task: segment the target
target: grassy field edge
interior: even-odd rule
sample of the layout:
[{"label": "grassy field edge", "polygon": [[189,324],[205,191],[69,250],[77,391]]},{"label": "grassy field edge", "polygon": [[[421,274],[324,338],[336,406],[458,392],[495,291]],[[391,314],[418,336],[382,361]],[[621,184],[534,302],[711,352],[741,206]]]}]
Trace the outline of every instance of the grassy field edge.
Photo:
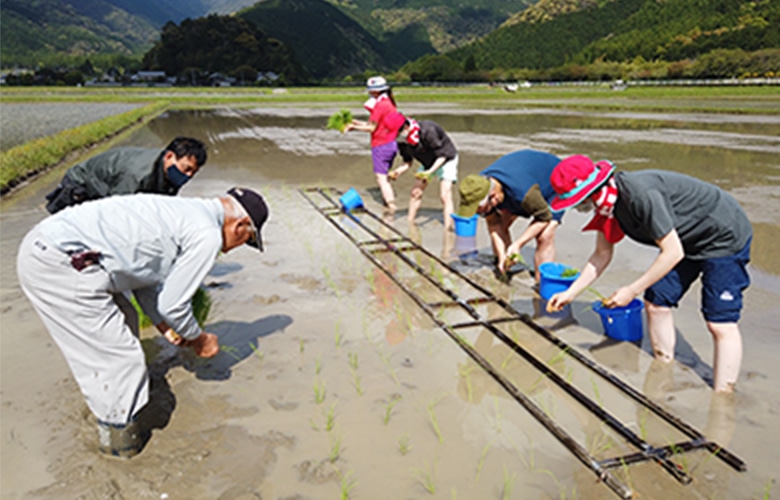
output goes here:
[{"label": "grassy field edge", "polygon": [[160,101],[123,113],[107,117],[91,123],[63,131],[53,135],[36,139],[10,149],[0,154],[0,195],[4,195],[25,180],[62,162],[68,155],[87,148],[118,134],[131,127],[146,123],[168,109],[170,103],[166,101]]}]

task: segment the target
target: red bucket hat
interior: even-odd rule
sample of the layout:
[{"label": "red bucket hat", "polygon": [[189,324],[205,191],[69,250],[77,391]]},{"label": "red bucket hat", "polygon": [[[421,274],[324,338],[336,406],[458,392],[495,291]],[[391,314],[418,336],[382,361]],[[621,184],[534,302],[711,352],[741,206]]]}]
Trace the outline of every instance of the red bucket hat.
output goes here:
[{"label": "red bucket hat", "polygon": [[585,155],[574,155],[563,160],[553,169],[550,179],[553,188],[558,194],[550,201],[550,206],[553,212],[560,212],[577,205],[587,198],[604,184],[615,171],[615,167],[608,161],[600,161],[595,164]]}]

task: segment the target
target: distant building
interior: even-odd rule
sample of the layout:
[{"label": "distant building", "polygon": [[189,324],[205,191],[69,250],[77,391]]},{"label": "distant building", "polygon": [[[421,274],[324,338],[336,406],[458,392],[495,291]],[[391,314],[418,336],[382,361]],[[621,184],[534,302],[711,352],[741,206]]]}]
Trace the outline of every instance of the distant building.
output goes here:
[{"label": "distant building", "polygon": [[280,77],[278,74],[272,71],[268,71],[266,72],[260,71],[257,76],[256,83],[264,84],[276,82]]},{"label": "distant building", "polygon": [[130,77],[133,82],[160,82],[165,81],[167,76],[165,71],[139,71]]}]

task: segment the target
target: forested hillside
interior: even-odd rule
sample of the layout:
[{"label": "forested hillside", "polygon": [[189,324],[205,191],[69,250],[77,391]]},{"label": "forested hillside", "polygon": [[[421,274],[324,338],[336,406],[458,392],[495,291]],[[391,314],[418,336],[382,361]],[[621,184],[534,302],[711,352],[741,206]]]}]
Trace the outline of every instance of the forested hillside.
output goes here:
[{"label": "forested hillside", "polygon": [[705,54],[715,49],[736,49],[751,51],[767,48],[780,48],[780,2],[767,0],[748,2],[729,0],[618,0],[608,1],[584,2],[585,9],[558,16],[546,21],[522,22],[503,27],[478,41],[447,55],[456,61],[475,60],[478,69],[485,70],[497,68],[551,68],[567,63],[589,64],[599,60],[620,62],[640,57],[646,60],[676,61]]},{"label": "forested hillside", "polygon": [[456,2],[449,0],[326,0],[359,22],[365,28],[380,39],[387,33],[397,32],[413,25],[418,25],[424,28],[436,52],[442,52],[459,47],[491,32],[509,17],[535,3],[536,0],[463,0]]},{"label": "forested hillside", "polygon": [[0,56],[3,66],[24,65],[43,60],[48,56],[57,53],[75,55],[110,53],[129,54],[136,53],[149,47],[159,32],[149,23],[101,0],[82,0],[75,2],[60,0],[3,0],[0,4]]},{"label": "forested hillside", "polygon": [[305,82],[305,73],[288,47],[270,36],[242,17],[213,15],[198,19],[186,19],[178,25],[171,22],[164,26],[159,40],[149,52],[145,54],[143,62],[145,68],[151,70],[161,70],[186,82],[203,84],[211,73],[220,72],[253,83],[259,72],[271,72],[281,75],[281,84],[295,84]]},{"label": "forested hillside", "polygon": [[392,69],[427,52],[433,52],[424,29],[417,25],[412,25],[382,41],[378,39],[354,20],[324,0],[268,0],[240,12],[239,16],[253,23],[273,37],[289,45],[304,68],[314,79],[339,78],[368,70],[385,71]]}]

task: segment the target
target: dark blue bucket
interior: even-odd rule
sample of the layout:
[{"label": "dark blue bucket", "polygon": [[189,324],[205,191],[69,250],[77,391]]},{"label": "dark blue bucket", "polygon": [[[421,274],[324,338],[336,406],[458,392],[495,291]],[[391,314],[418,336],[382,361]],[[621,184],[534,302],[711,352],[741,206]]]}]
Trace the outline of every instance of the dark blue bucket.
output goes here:
[{"label": "dark blue bucket", "polygon": [[643,307],[642,300],[636,299],[624,307],[605,308],[600,301],[593,302],[593,310],[599,314],[606,335],[616,340],[633,342],[641,339],[643,335],[642,315]]},{"label": "dark blue bucket", "polygon": [[572,267],[560,263],[548,262],[540,265],[538,271],[540,274],[540,287],[539,289],[541,297],[547,300],[551,298],[554,294],[567,290],[572,283],[579,277],[579,273],[573,276],[562,277],[561,274]]}]

